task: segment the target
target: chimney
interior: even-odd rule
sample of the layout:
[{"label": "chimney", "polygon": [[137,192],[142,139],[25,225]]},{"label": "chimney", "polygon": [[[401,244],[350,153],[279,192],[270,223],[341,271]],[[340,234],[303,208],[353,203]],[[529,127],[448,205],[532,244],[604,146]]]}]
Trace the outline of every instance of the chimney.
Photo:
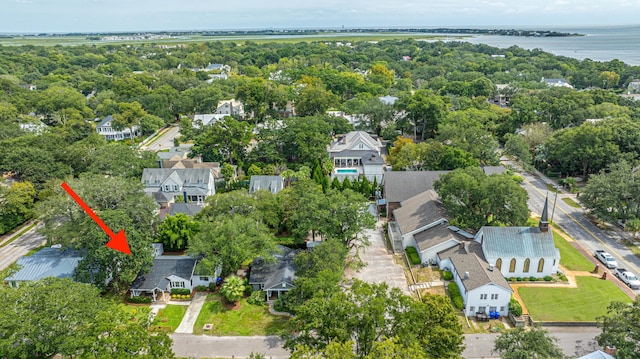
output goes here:
[{"label": "chimney", "polygon": [[466,271],[465,270],[463,280],[465,280],[469,279],[469,273],[470,272]]},{"label": "chimney", "polygon": [[466,243],[463,241],[464,242],[460,242],[460,249],[466,253],[467,253],[466,247]]},{"label": "chimney", "polygon": [[158,168],[163,168],[163,164],[161,159],[159,159],[158,162]]},{"label": "chimney", "polygon": [[183,191],[183,195],[184,203],[188,203],[188,199],[187,192],[185,191]]},{"label": "chimney", "polygon": [[494,265],[493,264],[489,264],[489,266],[488,270],[492,272],[494,268]]}]

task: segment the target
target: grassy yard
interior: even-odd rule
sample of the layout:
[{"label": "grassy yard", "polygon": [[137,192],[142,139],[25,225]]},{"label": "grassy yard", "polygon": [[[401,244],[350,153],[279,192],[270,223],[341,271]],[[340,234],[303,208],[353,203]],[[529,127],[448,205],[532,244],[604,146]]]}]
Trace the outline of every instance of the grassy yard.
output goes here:
[{"label": "grassy yard", "polygon": [[593,277],[576,277],[578,288],[536,287],[520,287],[518,291],[528,310],[533,319],[539,321],[595,321],[596,317],[605,315],[611,301],[617,301],[631,303],[631,299],[612,282]]},{"label": "grassy yard", "polygon": [[596,266],[590,261],[570,243],[554,230],[553,233],[555,246],[559,249],[561,258],[559,263],[567,269],[574,271],[591,271]]},{"label": "grassy yard", "polygon": [[183,318],[188,306],[178,305],[168,305],[159,311],[151,325],[171,326],[173,332],[176,330]]},{"label": "grassy yard", "polygon": [[562,198],[561,200],[565,202],[568,205],[575,208],[581,208],[581,205],[572,199],[570,198]]},{"label": "grassy yard", "polygon": [[[249,304],[245,299],[241,300],[239,309],[232,310],[228,309],[223,305],[221,297],[216,294],[209,294],[195,324],[194,329],[194,335],[206,334],[220,336],[243,336],[266,335],[278,335],[284,333],[287,329],[287,324],[288,318],[283,316],[276,316],[269,313],[267,306],[258,306]],[[213,324],[213,329],[208,331],[203,331],[203,326],[208,323]]]}]

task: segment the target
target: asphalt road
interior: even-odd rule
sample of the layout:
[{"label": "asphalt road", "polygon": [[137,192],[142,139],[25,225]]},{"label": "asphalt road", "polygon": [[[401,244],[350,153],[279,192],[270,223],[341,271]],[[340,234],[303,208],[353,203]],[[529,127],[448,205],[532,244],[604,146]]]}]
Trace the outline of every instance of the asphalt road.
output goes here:
[{"label": "asphalt road", "polygon": [[[42,225],[38,225],[20,237],[4,247],[0,248],[0,270],[5,269],[19,258],[26,254],[33,249],[42,246],[46,241],[45,237],[35,231]],[[1,281],[4,278],[0,278]]]},{"label": "asphalt road", "polygon": [[[585,209],[572,207],[565,203],[561,198],[570,198],[577,202],[576,195],[560,192],[556,201],[554,192],[548,192],[546,184],[551,182],[547,179],[524,172],[519,173],[524,177],[523,187],[527,190],[529,196],[528,205],[530,210],[540,215],[542,211],[547,193],[549,197],[549,212],[550,220],[554,222],[580,244],[590,255],[597,249],[604,249],[617,259],[618,265],[640,275],[640,258],[636,257],[620,240],[623,234],[616,230],[604,231],[597,227],[585,217]],[[506,165],[517,167],[512,161],[501,161]],[[640,295],[640,290],[635,292]]]},{"label": "asphalt road", "polygon": [[159,151],[165,149],[171,149],[174,145],[173,139],[179,135],[179,126],[173,126],[161,136],[148,146],[142,146],[141,149],[144,150]]}]

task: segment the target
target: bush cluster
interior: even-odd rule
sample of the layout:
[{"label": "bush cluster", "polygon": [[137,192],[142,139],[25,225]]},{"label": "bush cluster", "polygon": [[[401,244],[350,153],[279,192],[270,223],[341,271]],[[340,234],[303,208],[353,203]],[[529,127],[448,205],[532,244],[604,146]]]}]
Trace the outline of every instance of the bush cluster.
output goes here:
[{"label": "bush cluster", "polygon": [[462,310],[464,307],[464,303],[458,287],[456,283],[454,282],[450,282],[448,286],[449,294],[455,308]]},{"label": "bush cluster", "polygon": [[410,246],[406,248],[406,252],[410,262],[413,265],[417,265],[421,263],[421,261],[417,250],[413,247]]},{"label": "bush cluster", "polygon": [[266,303],[266,299],[264,291],[256,290],[258,291],[253,291],[247,300],[248,303],[254,305],[265,305]]},{"label": "bush cluster", "polygon": [[195,288],[196,291],[205,291],[207,290],[207,286],[201,285],[197,286]]},{"label": "bush cluster", "polygon": [[187,300],[191,299],[191,298],[190,294],[172,294],[172,299],[177,300]]},{"label": "bush cluster", "polygon": [[147,304],[151,303],[151,298],[142,296],[135,296],[133,297],[127,298],[127,301],[131,303],[138,304]]},{"label": "bush cluster", "polygon": [[171,294],[174,295],[176,294],[181,295],[189,295],[191,294],[191,290],[186,288],[172,288],[171,290]]},{"label": "bush cluster", "polygon": [[550,276],[545,276],[544,279],[544,281],[548,281],[546,282],[552,281],[553,278]]},{"label": "bush cluster", "polygon": [[449,281],[453,279],[453,276],[452,272],[448,271],[443,271],[443,279]]},{"label": "bush cluster", "polygon": [[522,307],[520,304],[516,299],[512,298],[511,299],[509,305],[509,312],[515,316],[519,316],[522,315],[522,311],[523,311]]}]

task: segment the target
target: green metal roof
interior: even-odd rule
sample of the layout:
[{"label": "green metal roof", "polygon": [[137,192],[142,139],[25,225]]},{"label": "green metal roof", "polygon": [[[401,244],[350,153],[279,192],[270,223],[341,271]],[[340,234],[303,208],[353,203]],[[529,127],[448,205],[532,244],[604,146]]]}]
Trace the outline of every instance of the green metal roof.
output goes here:
[{"label": "green metal roof", "polygon": [[560,258],[559,250],[555,246],[551,230],[546,232],[541,232],[538,227],[494,227],[486,226],[481,228],[483,236],[482,240],[485,256],[493,258],[511,258],[516,257],[537,258],[541,257],[550,258]]}]

